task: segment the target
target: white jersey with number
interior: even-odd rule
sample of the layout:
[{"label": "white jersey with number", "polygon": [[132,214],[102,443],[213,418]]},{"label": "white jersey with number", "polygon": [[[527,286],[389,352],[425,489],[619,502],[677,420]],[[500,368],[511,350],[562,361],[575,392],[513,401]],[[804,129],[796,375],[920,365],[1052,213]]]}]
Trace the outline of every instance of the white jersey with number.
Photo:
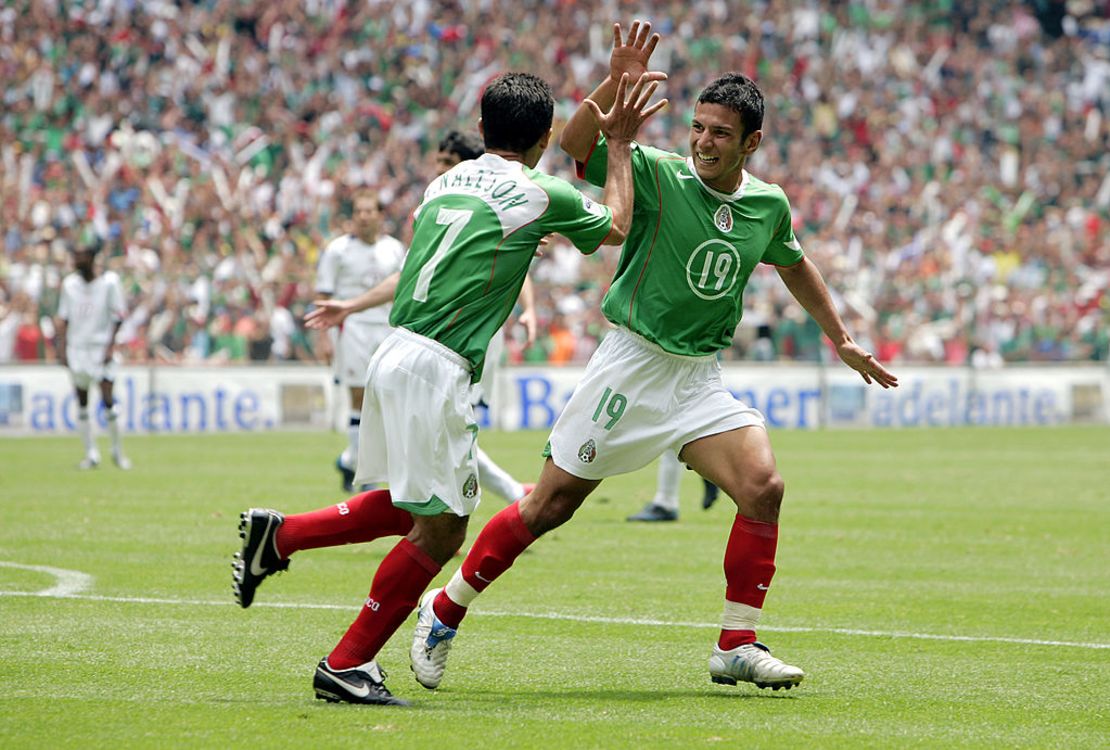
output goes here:
[{"label": "white jersey with number", "polygon": [[114,327],[126,317],[127,312],[119,276],[114,272],[108,271],[88,282],[77,272],[67,274],[62,283],[58,312],[59,317],[67,322],[66,338],[68,348],[105,347],[110,341]]},{"label": "white jersey with number", "polygon": [[[338,299],[351,299],[376,286],[402,267],[405,253],[403,244],[392,236],[382,235],[374,243],[369,244],[350,234],[333,239],[325,248],[321,256],[318,267],[316,291]],[[392,304],[388,303],[353,314],[346,318],[348,322],[387,324]]]}]

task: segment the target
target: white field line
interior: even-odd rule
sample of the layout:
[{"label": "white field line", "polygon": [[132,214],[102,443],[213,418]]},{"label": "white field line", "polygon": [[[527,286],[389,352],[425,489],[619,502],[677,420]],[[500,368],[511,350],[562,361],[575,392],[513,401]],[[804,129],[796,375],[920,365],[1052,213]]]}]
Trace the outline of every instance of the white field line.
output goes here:
[{"label": "white field line", "polygon": [[[1098,649],[1110,649],[1110,643],[1076,642],[992,636],[968,636],[842,628],[818,627],[760,626],[760,631],[790,633],[813,633],[896,639],[912,639],[957,642],[974,642]],[[472,616],[483,617],[513,617],[634,626],[685,627],[717,630],[720,624],[697,622],[667,621],[654,619],[608,617],[542,612],[475,611]],[[118,597],[91,595],[47,593],[56,590],[57,586],[51,589],[36,592],[0,591],[0,596],[45,597],[76,600],[142,604],[200,606],[235,606],[232,600],[195,600],[143,597]],[[356,611],[358,604],[339,605],[333,604],[283,602],[257,602],[252,606],[256,608]],[[12,566],[28,568],[32,566]]]},{"label": "white field line", "polygon": [[76,595],[90,588],[93,582],[92,576],[81,572],[44,566],[27,565],[12,562],[0,561],[0,567],[14,568],[47,574],[54,577],[55,583],[52,587],[33,593],[37,596],[50,597],[68,597]]}]

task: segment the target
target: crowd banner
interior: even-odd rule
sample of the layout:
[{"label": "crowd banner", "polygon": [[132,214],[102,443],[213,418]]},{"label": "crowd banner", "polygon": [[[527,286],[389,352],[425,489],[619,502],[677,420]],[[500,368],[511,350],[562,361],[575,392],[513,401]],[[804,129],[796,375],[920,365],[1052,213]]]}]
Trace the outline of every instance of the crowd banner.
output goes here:
[{"label": "crowd banner", "polygon": [[[728,364],[722,367],[722,380],[735,397],[760,410],[771,428],[912,428],[974,425],[995,426],[1042,426],[1082,423],[1110,424],[1110,369],[1102,365],[1028,365],[985,370],[928,366],[901,366],[896,368],[901,384],[896,390],[869,386],[847,368],[788,364]],[[121,368],[115,388],[121,428],[128,433],[250,432],[283,429],[333,430],[335,415],[346,395],[334,387],[328,369],[312,366],[226,366],[220,367],[128,366]],[[63,434],[74,431],[78,412],[68,372],[58,365],[4,365],[0,367],[0,435]],[[490,408],[478,410],[480,426],[505,430],[550,429],[583,373],[583,367],[501,367]],[[107,424],[102,404],[95,413],[100,426]]]}]

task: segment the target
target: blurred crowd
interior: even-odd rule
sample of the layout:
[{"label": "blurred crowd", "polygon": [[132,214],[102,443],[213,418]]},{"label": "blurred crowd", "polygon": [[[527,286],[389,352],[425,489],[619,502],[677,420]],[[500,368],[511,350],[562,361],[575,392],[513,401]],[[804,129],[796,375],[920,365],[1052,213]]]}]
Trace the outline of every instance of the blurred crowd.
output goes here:
[{"label": "blurred crowd", "polygon": [[[1009,361],[1106,360],[1110,349],[1110,0],[1026,1],[787,0],[681,2],[677,0],[268,0],[0,0],[0,361],[50,359],[57,294],[73,245],[98,244],[102,265],[122,275],[132,311],[119,334],[127,360],[174,363],[316,360],[321,348],[303,326],[320,249],[344,228],[347,189],[368,183],[380,191],[390,233],[407,242],[412,212],[434,170],[431,156],[448,128],[475,129],[481,87],[497,73],[514,68],[549,79],[556,94],[556,130],[607,72],[613,20],[649,19],[664,37],[653,63],[670,74],[662,92],[673,103],[641,133],[641,141],[685,153],[690,112],[699,90],[722,71],[737,70],[755,77],[767,96],[766,138],[748,169],[790,196],[799,240],[826,276],[853,333],[885,361],[996,365]],[[542,334],[528,347],[521,327],[511,327],[506,357],[515,362],[584,362],[607,328],[598,309],[618,253],[605,251],[586,258],[556,241],[533,264]],[[746,314],[727,358],[816,360],[829,354],[815,324],[794,304],[773,270],[759,269],[746,293]],[[573,164],[553,147],[539,167],[573,180]]]}]

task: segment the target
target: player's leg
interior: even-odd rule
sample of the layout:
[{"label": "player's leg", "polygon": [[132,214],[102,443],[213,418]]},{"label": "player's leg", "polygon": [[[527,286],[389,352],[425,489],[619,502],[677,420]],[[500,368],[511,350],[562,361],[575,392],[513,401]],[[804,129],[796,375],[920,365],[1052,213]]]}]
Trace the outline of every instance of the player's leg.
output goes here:
[{"label": "player's leg", "polygon": [[529,488],[518,481],[489,457],[482,449],[478,447],[477,456],[479,479],[484,491],[492,491],[510,503],[523,498]]},{"label": "player's leg", "polygon": [[410,654],[412,668],[418,682],[430,689],[436,688],[442,679],[451,640],[474,599],[510,567],[520,555],[539,537],[569,520],[600,481],[578,478],[559,468],[549,458],[534,489],[520,502],[512,504],[495,514],[483,528],[460,567],[444,589],[429,591],[421,602],[420,613]]},{"label": "player's leg", "polygon": [[721,488],[735,503],[738,509],[727,544],[724,559],[726,590],[722,628],[710,662],[711,677],[714,681],[734,684],[738,681],[752,682],[761,687],[793,687],[804,677],[802,670],[782,662],[756,642],[756,629],[774,572],[778,535],[778,520],[784,485],[777,469],[767,432],[760,424],[695,439],[684,447],[681,457],[689,466]]},{"label": "player's leg", "polygon": [[679,507],[679,491],[681,479],[682,465],[674,451],[668,449],[660,456],[657,477],[657,488],[653,499],[639,512],[627,518],[628,521],[643,521],[648,522],[671,521],[677,520]]},{"label": "player's leg", "polygon": [[89,389],[92,379],[89,375],[81,370],[73,368],[76,351],[71,350],[69,356],[71,363],[71,375],[74,385],[77,404],[77,430],[82,442],[84,450],[84,457],[78,465],[80,469],[92,469],[100,464],[100,455],[95,443],[92,423],[89,412]]},{"label": "player's leg", "polygon": [[331,701],[391,704],[403,703],[391,695],[382,682],[382,675],[373,659],[417,604],[421,593],[464,541],[467,519],[449,512],[433,516],[416,516],[413,530],[389,552],[378,568],[364,606],[343,637],[328,656],[319,663],[314,679],[316,697]]},{"label": "player's leg", "polygon": [[101,379],[100,384],[101,396],[107,412],[107,429],[110,439],[113,462],[120,469],[128,471],[131,467],[131,462],[123,452],[118,418],[119,410],[114,400],[114,378],[106,377]]}]

